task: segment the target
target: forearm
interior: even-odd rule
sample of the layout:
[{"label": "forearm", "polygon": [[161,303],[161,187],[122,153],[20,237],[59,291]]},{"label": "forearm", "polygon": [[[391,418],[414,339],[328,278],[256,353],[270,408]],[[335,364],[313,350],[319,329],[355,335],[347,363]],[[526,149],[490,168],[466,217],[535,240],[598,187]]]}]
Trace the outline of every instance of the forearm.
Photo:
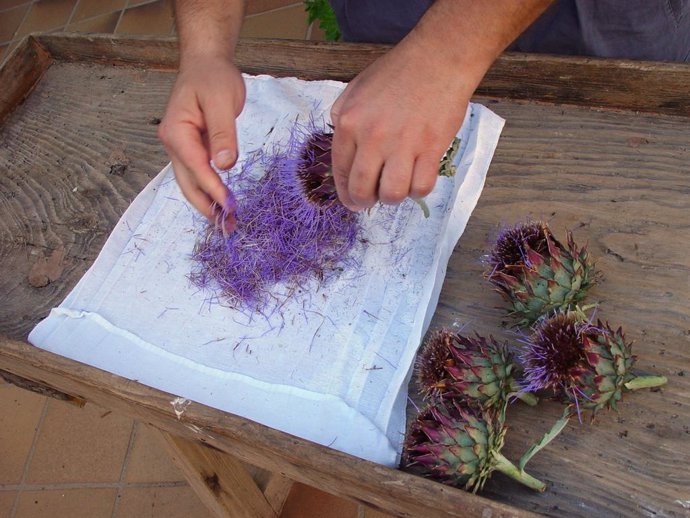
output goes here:
[{"label": "forearm", "polygon": [[465,0],[436,0],[414,29],[402,43],[415,46],[439,62],[455,68],[462,74],[472,91],[477,87],[479,82],[493,62],[508,45],[515,39],[540,15],[546,10],[553,0],[493,0],[489,1]]},{"label": "forearm", "polygon": [[215,56],[231,59],[234,53],[242,22],[246,0],[175,0],[175,12],[180,44],[180,55],[181,65],[200,56]]}]

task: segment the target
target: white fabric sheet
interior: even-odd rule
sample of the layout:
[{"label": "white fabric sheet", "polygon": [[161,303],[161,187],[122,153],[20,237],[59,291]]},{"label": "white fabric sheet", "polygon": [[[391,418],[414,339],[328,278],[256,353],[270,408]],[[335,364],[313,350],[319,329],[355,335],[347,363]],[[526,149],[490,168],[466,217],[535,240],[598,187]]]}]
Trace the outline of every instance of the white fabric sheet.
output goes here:
[{"label": "white fabric sheet", "polygon": [[[270,316],[250,315],[210,301],[212,293],[196,289],[188,280],[194,241],[204,224],[184,199],[173,178],[171,166],[164,168],[127,209],[92,267],[59,307],[35,328],[28,338],[34,345],[179,396],[170,403],[182,414],[184,399],[212,406],[363,458],[388,465],[398,464],[404,434],[407,387],[417,348],[434,312],[449,258],[480,195],[487,170],[504,121],[484,107],[472,103],[460,133],[461,147],[456,159],[458,171],[454,178],[441,178],[427,201],[432,215],[426,220],[417,205],[408,201],[396,209],[377,209],[362,217],[366,242],[354,250],[359,267],[323,285],[312,284]],[[294,119],[327,118],[328,108],[346,85],[328,81],[306,82],[294,78],[276,79],[268,76],[246,77],[248,98],[238,124],[240,149],[247,152],[285,140]],[[277,285],[276,295],[286,291]]]}]

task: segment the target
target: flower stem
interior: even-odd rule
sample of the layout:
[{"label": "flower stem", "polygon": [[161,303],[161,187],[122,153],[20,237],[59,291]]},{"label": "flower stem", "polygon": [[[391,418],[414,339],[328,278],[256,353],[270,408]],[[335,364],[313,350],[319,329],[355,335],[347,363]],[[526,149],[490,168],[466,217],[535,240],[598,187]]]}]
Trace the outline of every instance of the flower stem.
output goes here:
[{"label": "flower stem", "polygon": [[520,470],[510,461],[498,452],[493,452],[492,454],[495,462],[495,469],[507,475],[517,481],[536,491],[543,492],[547,486],[544,483],[525,472]]},{"label": "flower stem", "polygon": [[624,384],[625,388],[629,390],[637,390],[639,389],[657,387],[666,384],[668,380],[665,376],[639,376]]},{"label": "flower stem", "polygon": [[518,391],[509,394],[509,396],[513,396],[519,399],[526,404],[530,406],[535,406],[539,401],[537,397],[533,393],[529,392],[522,392]]}]

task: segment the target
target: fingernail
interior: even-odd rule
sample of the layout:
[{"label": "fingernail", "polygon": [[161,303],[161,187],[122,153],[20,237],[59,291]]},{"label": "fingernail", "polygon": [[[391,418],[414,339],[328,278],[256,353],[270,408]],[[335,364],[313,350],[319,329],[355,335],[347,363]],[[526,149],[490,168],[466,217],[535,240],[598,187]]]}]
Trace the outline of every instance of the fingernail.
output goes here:
[{"label": "fingernail", "polygon": [[229,150],[221,150],[215,155],[214,162],[216,166],[222,169],[228,168],[234,163],[235,159],[235,153]]}]

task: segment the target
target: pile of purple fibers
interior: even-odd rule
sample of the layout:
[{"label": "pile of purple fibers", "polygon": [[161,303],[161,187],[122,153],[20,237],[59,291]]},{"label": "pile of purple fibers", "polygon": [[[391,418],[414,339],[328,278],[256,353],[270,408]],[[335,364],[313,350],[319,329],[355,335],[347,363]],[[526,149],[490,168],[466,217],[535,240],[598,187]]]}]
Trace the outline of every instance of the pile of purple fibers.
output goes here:
[{"label": "pile of purple fibers", "polygon": [[[235,208],[237,227],[230,235],[217,225],[208,225],[198,240],[192,255],[194,264],[190,279],[197,287],[210,289],[232,307],[263,311],[277,299],[270,291],[278,284],[284,285],[289,294],[315,279],[325,281],[352,261],[350,252],[355,244],[360,227],[357,215],[346,208],[337,200],[330,164],[331,134],[316,130],[312,125],[306,127],[296,123],[286,144],[268,151],[260,150],[242,164],[240,170],[230,179],[235,191],[227,205]],[[258,181],[250,179],[251,171],[258,166],[266,173]]]}]

